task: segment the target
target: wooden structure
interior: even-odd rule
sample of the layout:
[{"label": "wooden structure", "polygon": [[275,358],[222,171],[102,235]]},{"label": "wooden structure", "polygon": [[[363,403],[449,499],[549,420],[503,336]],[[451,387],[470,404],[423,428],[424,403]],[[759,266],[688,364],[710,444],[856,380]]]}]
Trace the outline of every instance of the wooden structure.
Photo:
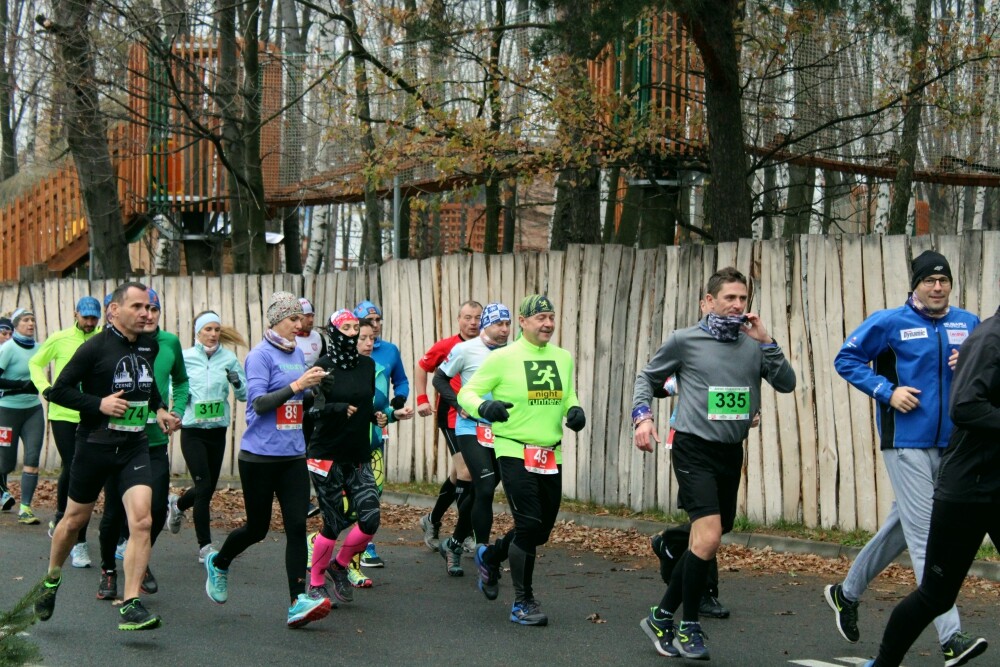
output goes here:
[{"label": "wooden structure", "polygon": [[[254,343],[262,338],[267,299],[278,288],[305,295],[324,313],[369,298],[383,306],[386,338],[399,345],[404,361],[410,365],[437,339],[452,332],[460,303],[467,298],[502,301],[514,309],[526,293],[545,292],[556,305],[557,325],[554,342],[570,350],[576,360],[576,389],[589,420],[579,435],[566,430],[564,441],[564,493],[569,497],[611,505],[676,510],[676,487],[666,449],[645,455],[634,447],[629,416],[634,377],[671,330],[691,325],[698,318],[698,301],[708,276],[721,266],[734,265],[753,278],[752,305],[783,348],[797,374],[797,388],[792,394],[777,394],[764,384],[761,427],[750,432],[740,493],[740,511],[756,521],[802,521],[811,526],[875,529],[894,499],[876,442],[872,401],[837,376],[831,361],[846,338],[872,311],[901,304],[907,296],[909,259],[932,246],[949,257],[954,275],[953,302],[981,315],[992,313],[1000,302],[1000,232],[978,232],[954,237],[856,236],[803,236],[789,240],[661,247],[652,251],[616,246],[572,246],[564,252],[505,255],[454,255],[418,260],[390,261],[381,266],[309,277],[293,276],[152,277],[163,304],[162,327],[178,333],[185,347],[192,344],[193,315],[210,306]],[[72,323],[72,305],[81,295],[108,293],[111,283],[51,279],[42,283],[0,286],[0,312],[28,306],[37,314],[40,339]],[[387,454],[387,475],[393,481],[439,481],[448,472],[449,458],[431,419],[400,422]],[[223,476],[237,475],[235,454],[245,422],[244,404],[236,404]],[[673,406],[670,398],[654,405],[657,426],[664,431]],[[52,439],[47,440],[42,466],[50,471],[60,464]],[[173,473],[185,471],[176,436],[170,448]],[[608,328],[607,323],[629,320],[634,326]]]}]

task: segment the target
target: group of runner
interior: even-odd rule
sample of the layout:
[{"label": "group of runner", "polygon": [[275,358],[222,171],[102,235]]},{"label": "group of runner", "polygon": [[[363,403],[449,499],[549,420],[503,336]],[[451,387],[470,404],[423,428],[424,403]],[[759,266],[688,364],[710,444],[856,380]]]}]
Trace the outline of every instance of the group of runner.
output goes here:
[{"label": "group of runner", "polygon": [[[382,311],[370,300],[336,312],[317,330],[311,303],[286,291],[273,294],[266,312],[268,328],[241,365],[225,344],[246,344],[211,310],[196,316],[194,346],[182,352],[177,337],[160,330],[158,295],[139,283],[124,283],[106,301],[108,324],[98,332],[99,303],[87,296],[76,305],[77,323],[35,349],[33,316],[22,308],[10,316],[11,342],[0,346],[0,502],[5,511],[14,505],[5,483],[19,439],[25,446],[19,522],[37,523],[30,505],[44,429],[38,391],[51,403],[49,418],[64,465],[44,596],[36,608],[43,621],[52,615],[64,560],[72,553],[74,566],[88,566],[85,529],[97,495],[105,489],[100,599],[117,597],[114,544],[127,535],[121,629],[146,629],[160,624],[138,598],[159,588],[148,566],[150,548],[164,525],[178,533],[187,509],[194,509],[199,561],[206,567],[206,593],[216,603],[226,603],[232,560],[267,534],[274,497],[280,505],[287,543],[288,627],[300,627],[353,600],[352,588],[372,585],[360,568],[385,566],[375,547],[389,423],[434,415],[453,464],[433,510],[419,521],[427,545],[441,554],[448,576],[463,576],[462,553],[472,551],[480,590],[489,601],[498,598],[502,563],[508,562],[514,599],[509,618],[517,624],[539,626],[549,621],[534,595],[535,551],[549,539],[562,498],[562,432],[583,430],[587,420],[574,391],[572,356],[552,343],[556,308],[544,294],[525,297],[516,313],[521,335],[510,343],[514,316],[505,304],[468,301],[460,306],[457,333],[437,341],[416,364],[416,410],[406,406],[410,388],[398,347],[382,338]],[[996,317],[979,334],[977,316],[950,305],[951,271],[944,256],[926,251],[913,260],[911,292],[904,306],[876,313],[848,337],[835,362],[841,376],[877,401],[881,444],[896,498],[883,527],[861,553],[844,582],[823,591],[844,638],[857,642],[859,598],[869,582],[907,547],[921,587],[894,612],[874,666],[895,665],[935,613],[946,667],[961,665],[986,651],[987,641],[961,632],[953,602],[983,535],[998,537],[999,472],[987,443],[998,428]],[[759,420],[762,380],[785,393],[795,390],[796,374],[759,316],[748,311],[748,280],[730,266],[710,276],[697,325],[671,333],[635,380],[632,415],[636,447],[647,452],[660,442],[650,402],[669,395],[678,396],[667,440],[678,485],[678,503],[692,520],[651,540],[667,589],[639,624],[661,656],[708,659],[700,616],[728,617],[719,600],[716,555],[722,536],[733,528],[747,432]],[[214,550],[207,511],[226,449],[231,393],[247,403],[247,425],[237,454],[247,521]],[[179,496],[168,496],[167,438],[177,429],[194,486]],[[492,496],[502,481],[515,526],[503,536],[493,536]],[[306,536],[311,487],[315,489],[322,531]],[[451,536],[440,536],[442,515],[455,503],[458,518]],[[428,398],[428,379],[437,391],[436,407]],[[44,371],[54,362],[51,386]]]}]

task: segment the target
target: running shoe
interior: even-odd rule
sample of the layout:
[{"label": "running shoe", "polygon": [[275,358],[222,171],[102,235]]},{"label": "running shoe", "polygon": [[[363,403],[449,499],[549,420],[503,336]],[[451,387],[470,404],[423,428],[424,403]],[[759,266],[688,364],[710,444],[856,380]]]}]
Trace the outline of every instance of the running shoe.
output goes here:
[{"label": "running shoe", "polygon": [[70,553],[72,567],[77,568],[89,568],[92,563],[89,553],[89,545],[85,542],[80,542],[73,546]]},{"label": "running shoe", "polygon": [[518,624],[530,626],[543,626],[547,625],[547,616],[541,611],[539,602],[532,598],[514,603],[511,610],[510,621]]},{"label": "running shoe", "polygon": [[315,540],[319,533],[318,532],[314,532],[307,535],[307,556],[306,569],[307,571],[311,570],[312,564],[312,560]]},{"label": "running shoe", "polygon": [[3,491],[0,495],[0,510],[6,512],[12,509],[15,503],[14,497],[7,491]]},{"label": "running shoe", "polygon": [[369,588],[373,586],[373,582],[372,579],[365,575],[360,568],[360,563],[355,560],[353,558],[347,569],[349,582],[353,588]]},{"label": "running shoe", "polygon": [[61,584],[61,575],[57,581],[51,581],[47,575],[43,582],[43,591],[42,595],[34,605],[34,611],[40,620],[45,621],[50,619],[54,611],[56,597],[58,589]]},{"label": "running shoe", "polygon": [[158,583],[149,567],[147,566],[143,579],[140,585],[140,590],[144,593],[151,595],[158,592]]},{"label": "running shoe", "polygon": [[23,506],[22,504],[18,517],[18,523],[25,525],[36,525],[41,524],[39,520],[34,514],[32,510],[29,506]]},{"label": "running shoe", "polygon": [[213,553],[217,551],[213,544],[209,543],[199,549],[198,556],[198,562],[203,564],[205,560],[209,553]]},{"label": "running shoe", "polygon": [[311,622],[319,620],[327,616],[332,608],[330,599],[326,597],[318,599],[304,593],[298,595],[294,604],[288,609],[287,627],[291,629],[301,628]]},{"label": "running shoe", "polygon": [[966,664],[970,660],[984,653],[988,647],[987,641],[983,637],[973,638],[965,632],[957,632],[941,647],[945,658],[945,667],[955,667]]},{"label": "running shoe", "polygon": [[653,642],[654,646],[659,654],[668,657],[676,657],[680,655],[679,650],[672,644],[675,636],[672,614],[662,618],[658,618],[660,615],[658,607],[654,605],[650,609],[649,615],[640,621],[640,626],[643,631]]},{"label": "running shoe", "polygon": [[462,543],[463,551],[466,553],[475,553],[477,545],[476,540],[471,536],[469,536],[464,539]]},{"label": "running shoe", "polygon": [[115,560],[124,560],[125,553],[127,546],[127,539],[119,542],[116,548],[115,555]]},{"label": "running shoe", "polygon": [[835,611],[837,628],[840,633],[848,642],[855,643],[859,641],[860,635],[857,623],[859,603],[850,601],[844,598],[842,584],[827,585],[824,590],[824,596],[829,606]]},{"label": "running shoe", "polygon": [[377,568],[381,568],[385,566],[384,560],[380,558],[376,550],[375,543],[369,542],[365,550],[361,555],[360,564],[362,567]]},{"label": "running shoe", "polygon": [[332,598],[328,588],[325,584],[320,586],[309,586],[306,593],[310,598],[315,600],[326,599],[330,600],[331,605],[331,609],[337,609],[338,605],[335,597]]},{"label": "running shoe", "polygon": [[47,533],[49,538],[51,539],[54,537],[54,533],[56,525],[56,523],[54,520],[50,520],[48,524],[48,529]]},{"label": "running shoe", "polygon": [[170,494],[168,498],[168,511],[167,526],[172,534],[176,534],[180,532],[181,526],[185,518],[184,513],[177,506],[179,496],[175,494]]},{"label": "running shoe", "polygon": [[669,585],[672,572],[676,562],[675,556],[669,551],[661,534],[657,534],[651,538],[651,545],[653,553],[658,557],[659,563],[659,570],[661,579],[664,583]]},{"label": "running shoe", "polygon": [[319,515],[321,511],[320,507],[310,501],[308,505],[307,512],[307,518],[311,518]]},{"label": "running shoe", "polygon": [[212,552],[206,556],[204,565],[205,565],[207,576],[205,587],[207,595],[215,602],[219,604],[224,604],[228,598],[228,570],[222,570],[214,566],[214,562],[219,552]]},{"label": "running shoe", "polygon": [[96,597],[99,600],[112,600],[118,598],[117,579],[117,574],[116,570],[102,570],[99,587]]},{"label": "running shoe", "polygon": [[720,603],[717,598],[708,594],[703,594],[699,607],[699,617],[709,617],[719,619],[727,619],[730,615],[730,611]]},{"label": "running shoe", "polygon": [[333,592],[336,598],[340,601],[345,603],[349,603],[353,601],[353,590],[348,578],[348,570],[339,566],[339,565],[332,561],[330,565],[327,569],[327,575],[331,578],[334,587]]},{"label": "running shoe", "polygon": [[498,567],[487,564],[484,558],[487,547],[486,545],[480,545],[476,551],[474,558],[478,571],[479,579],[476,585],[488,600],[494,600],[498,598],[500,573]]},{"label": "running shoe", "polygon": [[673,643],[680,656],[690,659],[709,660],[710,658],[709,651],[704,642],[705,635],[701,628],[700,623],[694,622],[684,622],[682,621],[675,631],[675,635]]},{"label": "running shoe", "polygon": [[446,563],[446,569],[449,576],[458,577],[465,575],[461,563],[461,559],[464,548],[452,538],[448,538],[439,544],[438,551]]},{"label": "running shoe", "polygon": [[120,617],[118,630],[129,631],[153,629],[157,627],[161,624],[161,619],[147,610],[142,604],[139,598],[134,598],[123,604],[119,611]]},{"label": "running shoe", "polygon": [[440,523],[434,524],[431,520],[431,515],[428,514],[421,517],[420,522],[420,526],[424,534],[424,542],[427,547],[433,551],[437,551],[439,546],[440,541],[439,537]]}]

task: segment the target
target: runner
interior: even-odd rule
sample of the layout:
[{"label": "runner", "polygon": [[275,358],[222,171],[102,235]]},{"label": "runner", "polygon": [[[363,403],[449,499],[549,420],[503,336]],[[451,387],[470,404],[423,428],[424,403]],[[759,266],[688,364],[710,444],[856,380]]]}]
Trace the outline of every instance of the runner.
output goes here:
[{"label": "runner", "polygon": [[[97,327],[101,317],[101,306],[99,301],[91,296],[84,296],[77,302],[74,314],[76,321],[73,326],[56,332],[47,338],[28,363],[32,382],[40,392],[45,392],[51,385],[46,372],[47,367],[52,364],[52,381],[54,382],[78,348],[97,333]],[[65,513],[72,463],[75,453],[76,430],[80,420],[78,412],[50,402],[48,406],[48,419],[54,441],[62,461],[62,465],[57,485],[57,509],[54,519],[49,522],[49,537],[53,534],[56,525]],[[91,561],[86,537],[89,518],[78,533],[76,543],[71,550],[70,557],[72,566],[78,568],[90,567]]]},{"label": "runner", "polygon": [[[655,390],[674,374],[683,390],[679,395],[671,460],[679,484],[678,505],[686,510],[692,522],[690,546],[681,556],[662,600],[639,624],[661,655],[708,660],[709,654],[699,622],[699,612],[711,559],[715,556],[723,535],[732,529],[744,454],[743,445],[760,402],[761,379],[765,379],[778,391],[786,393],[794,391],[796,375],[757,314],[745,312],[748,301],[747,279],[738,271],[730,266],[718,271],[709,278],[704,299],[708,314],[695,326],[673,332],[635,379],[632,413],[637,448],[650,452],[659,440],[649,405]],[[673,614],[683,602],[683,617],[675,632]]]},{"label": "runner", "polygon": [[52,617],[57,592],[62,579],[61,568],[80,530],[90,517],[95,502],[108,476],[117,476],[130,529],[132,545],[123,559],[126,576],[125,599],[119,610],[119,630],[137,630],[155,628],[160,624],[160,618],[146,610],[139,599],[139,587],[149,562],[152,484],[148,442],[145,430],[148,413],[155,412],[158,425],[166,434],[179,425],[166,409],[154,382],[153,367],[158,348],[156,341],[143,333],[149,318],[150,303],[146,285],[127,281],[113,291],[110,311],[112,324],[81,345],[46,393],[48,401],[79,411],[81,420],[76,435],[76,450],[72,465],[66,512],[55,529],[51,546],[48,572],[43,582],[45,595],[35,606],[35,613],[44,621]]},{"label": "runner", "polygon": [[[386,426],[386,415],[374,410],[376,362],[370,357],[360,354],[358,344],[360,325],[358,318],[349,310],[341,309],[331,316],[328,331],[331,341],[329,353],[317,361],[317,367],[327,374],[320,383],[313,409],[316,419],[316,427],[309,445],[309,468],[323,519],[323,527],[313,542],[310,575],[310,596],[329,598],[324,576],[328,573],[333,581],[335,597],[343,602],[352,602],[353,596],[348,570],[352,557],[364,551],[380,524],[379,494],[372,468],[371,425]],[[338,535],[350,527],[335,557],[334,550]]]},{"label": "runner", "polygon": [[[315,313],[311,302],[305,298],[299,298],[303,311],[300,330],[296,337],[296,347],[302,351],[307,368],[314,366],[318,358],[326,354],[329,343],[321,331],[314,328]],[[303,433],[306,444],[310,440],[313,428],[313,419],[307,411],[303,418]],[[307,517],[312,517],[319,514],[319,507],[310,500],[307,510]]]},{"label": "runner", "polygon": [[[903,306],[874,312],[849,337],[833,361],[837,371],[849,383],[877,401],[879,432],[884,461],[895,497],[889,513],[881,527],[854,560],[843,583],[825,587],[824,596],[834,612],[838,630],[849,642],[857,642],[860,636],[857,623],[860,598],[872,580],[907,548],[918,583],[923,580],[925,551],[932,512],[934,489],[945,447],[953,429],[947,410],[955,362],[959,347],[978,324],[978,316],[949,304],[952,286],[950,266],[944,256],[928,250],[912,260],[911,294]],[[972,653],[983,638],[974,639],[962,631],[957,608],[952,608],[935,621],[939,642],[946,661]]]},{"label": "runner", "polygon": [[13,332],[13,325],[9,317],[0,317],[0,347],[11,339]]},{"label": "runner", "polygon": [[[586,418],[574,392],[573,361],[568,351],[549,343],[555,330],[555,309],[547,297],[535,294],[525,298],[518,309],[522,338],[488,356],[458,394],[458,402],[472,418],[492,421],[495,452],[514,521],[514,528],[492,545],[478,547],[476,553],[482,590],[488,597],[498,584],[500,563],[509,559],[515,599],[509,620],[522,625],[544,626],[548,620],[534,596],[533,577],[537,547],[547,543],[561,503],[562,421],[572,430],[579,431],[586,425]],[[482,397],[493,394],[488,401]]]},{"label": "runner", "polygon": [[[359,320],[363,318],[371,321],[374,330],[375,340],[371,357],[375,362],[385,368],[390,378],[394,393],[391,403],[394,409],[400,409],[404,407],[409,394],[409,382],[406,375],[399,348],[395,345],[381,338],[383,322],[381,309],[373,303],[367,300],[359,303],[353,313]],[[378,555],[374,542],[367,545],[359,560],[363,567],[384,567],[386,562]]]},{"label": "runner", "polygon": [[291,603],[287,615],[287,627],[298,628],[325,617],[331,608],[330,599],[309,597],[305,592],[306,540],[306,510],[309,499],[308,473],[305,460],[305,444],[302,434],[303,399],[305,390],[317,385],[326,373],[320,368],[306,369],[301,351],[296,348],[295,338],[300,326],[302,307],[297,297],[287,292],[276,292],[271,297],[266,313],[268,327],[262,341],[251,350],[245,361],[247,384],[247,426],[240,444],[239,465],[247,522],[228,536],[220,550],[207,554],[204,564],[207,572],[206,593],[215,603],[222,604],[228,600],[228,576],[232,561],[251,546],[263,540],[268,533],[274,497],[278,499],[286,537],[285,566]]},{"label": "runner", "polygon": [[[955,425],[948,447],[943,456],[936,481],[923,576],[919,588],[904,599],[893,611],[886,626],[877,658],[866,666],[896,667],[917,638],[931,621],[952,608],[975,556],[987,533],[995,546],[1000,543],[1000,450],[997,446],[997,434],[1000,429],[1000,319],[999,311],[980,325],[962,345],[950,396],[950,415]],[[946,655],[946,667],[964,664],[987,649],[987,642],[981,638],[963,654]]]},{"label": "runner", "polygon": [[17,462],[18,441],[23,444],[24,450],[21,480],[21,493],[18,523],[25,525],[38,525],[39,521],[32,509],[31,505],[38,480],[38,469],[45,432],[44,415],[38,395],[38,391],[30,378],[29,361],[38,351],[35,339],[35,318],[31,311],[19,307],[12,315],[11,319],[14,330],[11,344],[0,347],[0,507],[5,511],[10,510],[16,502],[8,490],[7,481],[8,475],[15,469]]},{"label": "runner", "polygon": [[[165,404],[173,402],[169,413],[174,419],[175,429],[179,427],[188,403],[189,383],[178,336],[160,329],[161,303],[157,292],[150,287],[148,291],[150,304],[149,315],[144,333],[155,339],[159,347],[154,363],[153,373],[157,388]],[[110,600],[117,597],[117,577],[116,564],[118,544],[128,542],[129,531],[120,497],[117,477],[111,476],[105,484],[105,504],[99,532],[102,571],[96,599]],[[150,549],[154,545],[166,522],[170,481],[170,467],[168,453],[169,438],[155,423],[147,423],[146,432],[149,443],[150,470],[152,477],[152,524],[150,532]],[[151,594],[158,592],[158,583],[148,565],[141,586],[142,593]]]},{"label": "runner", "polygon": [[[459,412],[456,422],[455,432],[462,459],[468,467],[474,488],[468,513],[470,526],[463,525],[462,511],[452,537],[441,543],[439,549],[445,560],[449,576],[462,576],[461,560],[462,544],[471,530],[476,547],[489,545],[493,521],[492,499],[499,480],[491,426],[488,421],[471,419],[458,403],[452,384],[455,378],[459,378],[460,386],[468,381],[490,353],[506,345],[510,333],[511,317],[509,309],[502,303],[490,303],[482,312],[479,325],[480,331],[476,338],[455,345],[444,362],[435,372],[433,384],[443,402]],[[481,578],[477,585],[488,599],[496,599],[499,592],[495,582],[488,589]],[[488,571],[484,581],[490,581]]]},{"label": "runner", "polygon": [[[454,501],[459,517],[458,521],[468,530],[473,492],[470,474],[459,449],[455,431],[456,421],[456,410],[454,406],[442,403],[440,391],[434,407],[429,401],[427,394],[428,373],[432,375],[444,361],[456,344],[478,337],[482,305],[475,301],[470,300],[461,305],[458,318],[458,333],[435,342],[418,362],[415,371],[415,381],[417,393],[417,412],[422,418],[437,413],[437,423],[452,458],[452,464],[448,476],[443,482],[435,505],[430,514],[421,517],[420,524],[423,531],[425,544],[434,551],[438,550],[441,519]],[[461,379],[457,373],[452,382],[453,395],[461,388]],[[459,564],[458,573],[462,572]]]},{"label": "runner", "polygon": [[199,548],[198,562],[203,563],[208,553],[216,550],[212,542],[210,522],[210,504],[216,489],[227,447],[227,430],[232,421],[230,402],[230,385],[237,399],[245,402],[247,397],[247,383],[244,371],[235,354],[222,344],[248,347],[241,334],[233,328],[222,325],[220,316],[215,311],[203,311],[195,317],[195,345],[183,351],[183,358],[189,378],[189,400],[182,419],[181,450],[194,484],[179,496],[171,494],[168,501],[168,527],[173,534],[177,534],[185,517],[184,512],[193,506],[196,536]]}]

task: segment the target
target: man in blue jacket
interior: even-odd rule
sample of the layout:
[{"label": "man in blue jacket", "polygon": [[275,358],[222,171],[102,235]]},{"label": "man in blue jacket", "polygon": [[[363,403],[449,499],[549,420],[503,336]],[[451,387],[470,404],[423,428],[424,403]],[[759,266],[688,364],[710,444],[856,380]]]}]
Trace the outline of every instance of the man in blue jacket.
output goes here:
[{"label": "man in blue jacket", "polygon": [[[836,369],[843,378],[878,402],[877,418],[884,463],[896,497],[882,527],[857,556],[843,583],[825,587],[825,598],[835,612],[838,629],[848,642],[857,642],[860,636],[857,624],[860,597],[873,579],[907,548],[918,583],[922,579],[935,479],[953,427],[948,411],[948,401],[959,347],[979,323],[979,318],[969,312],[949,305],[953,274],[944,255],[926,250],[912,261],[911,295],[903,306],[874,313],[849,336],[834,361]],[[953,607],[935,620],[946,667],[955,667],[978,655],[985,640],[962,633],[957,609]]]}]

